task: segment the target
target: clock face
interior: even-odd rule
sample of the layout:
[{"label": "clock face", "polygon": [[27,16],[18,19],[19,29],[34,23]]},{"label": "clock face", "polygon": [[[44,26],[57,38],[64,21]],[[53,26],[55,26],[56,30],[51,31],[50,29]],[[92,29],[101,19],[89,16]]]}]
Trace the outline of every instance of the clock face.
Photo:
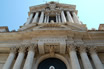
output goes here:
[{"label": "clock face", "polygon": [[38,69],[67,69],[66,65],[64,64],[65,63],[60,60],[61,59],[53,58],[49,58],[47,59],[46,59],[41,62],[40,63],[38,67]]}]

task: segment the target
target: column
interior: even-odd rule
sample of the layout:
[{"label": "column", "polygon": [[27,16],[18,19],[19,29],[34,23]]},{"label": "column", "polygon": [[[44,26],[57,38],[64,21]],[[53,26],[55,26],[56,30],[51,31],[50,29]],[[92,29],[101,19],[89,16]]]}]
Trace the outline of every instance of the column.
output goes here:
[{"label": "column", "polygon": [[58,18],[59,24],[61,22],[60,15],[61,14],[58,14]]},{"label": "column", "polygon": [[44,23],[48,22],[47,21],[47,16],[45,15]]},{"label": "column", "polygon": [[89,59],[86,52],[86,48],[82,46],[80,48],[80,54],[81,58],[84,68],[85,69],[93,69]]},{"label": "column", "polygon": [[58,15],[56,13],[56,23],[58,23]]},{"label": "column", "polygon": [[38,19],[39,13],[40,12],[36,12],[36,13],[32,22],[32,23],[36,23]]},{"label": "column", "polygon": [[31,23],[33,15],[33,14],[32,12],[27,20],[26,24],[24,25],[27,25]]},{"label": "column", "polygon": [[80,22],[78,17],[75,12],[72,12],[74,22],[80,24],[82,23]]},{"label": "column", "polygon": [[22,47],[19,49],[19,53],[17,58],[13,67],[13,69],[21,69],[21,67],[24,57],[25,53],[25,49],[26,48]]},{"label": "column", "polygon": [[11,69],[12,64],[15,57],[16,49],[17,48],[11,48],[10,51],[11,51],[6,62],[3,67],[3,69]]},{"label": "column", "polygon": [[42,10],[41,15],[39,20],[39,24],[43,23],[44,16],[44,12]]},{"label": "column", "polygon": [[49,21],[49,15],[47,15],[47,24]]},{"label": "column", "polygon": [[79,63],[76,53],[75,47],[74,46],[70,46],[69,53],[71,61],[72,69],[81,69]]},{"label": "column", "polygon": [[34,58],[35,53],[34,46],[30,46],[29,49],[27,57],[25,62],[24,67],[23,69],[32,69],[32,66]]},{"label": "column", "polygon": [[74,22],[71,15],[69,11],[66,11],[67,15],[68,21],[74,23]]},{"label": "column", "polygon": [[93,61],[96,68],[97,69],[104,69],[104,68],[101,61],[100,60],[96,52],[96,48],[92,48],[94,47],[90,48],[90,55]]},{"label": "column", "polygon": [[62,11],[61,14],[62,22],[65,23],[66,22],[66,18],[64,14],[64,11]]}]

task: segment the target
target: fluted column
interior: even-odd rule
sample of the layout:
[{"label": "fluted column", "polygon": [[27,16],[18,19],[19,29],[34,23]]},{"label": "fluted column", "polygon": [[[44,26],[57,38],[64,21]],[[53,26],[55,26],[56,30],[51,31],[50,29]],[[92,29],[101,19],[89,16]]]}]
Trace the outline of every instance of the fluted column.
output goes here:
[{"label": "fluted column", "polygon": [[65,23],[66,22],[66,18],[63,10],[61,13],[62,22]]},{"label": "fluted column", "polygon": [[96,52],[96,48],[92,48],[94,47],[90,48],[90,55],[93,61],[96,68],[97,69],[104,69],[104,68],[101,61],[100,60]]},{"label": "fluted column", "polygon": [[43,23],[44,15],[44,11],[42,11],[41,14],[39,21],[40,24]]},{"label": "fluted column", "polygon": [[25,53],[25,49],[26,48],[22,47],[19,49],[19,53],[15,63],[13,67],[13,69],[21,69],[21,67],[24,57]]},{"label": "fluted column", "polygon": [[11,69],[12,64],[15,57],[16,49],[17,48],[11,48],[10,51],[11,51],[9,55],[7,60],[6,61],[6,62],[3,67],[3,69]]},{"label": "fluted column", "polygon": [[72,12],[74,22],[77,23],[81,24],[81,22],[80,22],[78,17],[75,12]]},{"label": "fluted column", "polygon": [[82,46],[80,48],[80,52],[81,58],[84,68],[85,69],[93,69],[92,65],[91,65],[90,61],[86,52],[86,48]]},{"label": "fluted column", "polygon": [[32,20],[33,14],[32,12],[27,20],[26,24],[24,25],[30,24]]},{"label": "fluted column", "polygon": [[74,23],[74,22],[71,15],[69,11],[66,11],[67,15],[68,21]]},{"label": "fluted column", "polygon": [[24,67],[23,69],[32,69],[32,66],[35,53],[34,46],[30,46],[29,49],[27,57],[25,62]]},{"label": "fluted column", "polygon": [[36,12],[36,13],[33,19],[32,23],[36,23],[38,19],[39,13],[40,12]]},{"label": "fluted column", "polygon": [[75,47],[74,46],[70,46],[69,51],[69,53],[71,61],[72,69],[81,69],[79,63],[76,53]]}]

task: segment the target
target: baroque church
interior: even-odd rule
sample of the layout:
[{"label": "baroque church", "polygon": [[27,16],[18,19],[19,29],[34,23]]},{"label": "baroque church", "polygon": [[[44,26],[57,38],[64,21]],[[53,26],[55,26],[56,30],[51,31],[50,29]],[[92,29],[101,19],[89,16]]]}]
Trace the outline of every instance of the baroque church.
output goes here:
[{"label": "baroque church", "polygon": [[104,69],[104,24],[100,24],[98,30],[92,29],[93,30],[88,30],[85,23],[84,25],[79,19],[77,15],[78,12],[75,5],[59,3],[55,2],[52,1],[44,4],[33,6],[30,7],[30,10],[28,14],[28,18],[25,24],[18,29],[18,31],[10,31],[9,32],[8,27],[4,26],[5,27],[0,27],[0,69]]}]

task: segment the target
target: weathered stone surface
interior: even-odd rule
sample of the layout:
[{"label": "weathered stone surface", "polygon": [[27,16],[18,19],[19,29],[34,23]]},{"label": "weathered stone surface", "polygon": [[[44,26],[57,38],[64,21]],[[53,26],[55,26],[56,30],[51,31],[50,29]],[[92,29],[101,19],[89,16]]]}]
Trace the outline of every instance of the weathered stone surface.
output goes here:
[{"label": "weathered stone surface", "polygon": [[[82,24],[77,15],[77,11],[75,7],[75,5],[71,5],[63,4],[55,2],[48,2],[50,3],[30,7],[29,18],[26,23],[22,26],[20,27],[18,31],[6,32],[1,32],[0,35],[0,69],[2,68],[5,69],[38,69],[38,65],[44,60],[48,58],[57,58],[61,60],[61,61],[65,63],[67,69],[104,69],[103,67],[104,63],[104,31],[102,30],[102,26],[100,27],[101,29],[97,30],[87,30],[87,28],[85,24]],[[96,53],[95,50],[92,48],[95,48],[96,46]],[[5,30],[0,30],[0,31],[4,31]]]}]

